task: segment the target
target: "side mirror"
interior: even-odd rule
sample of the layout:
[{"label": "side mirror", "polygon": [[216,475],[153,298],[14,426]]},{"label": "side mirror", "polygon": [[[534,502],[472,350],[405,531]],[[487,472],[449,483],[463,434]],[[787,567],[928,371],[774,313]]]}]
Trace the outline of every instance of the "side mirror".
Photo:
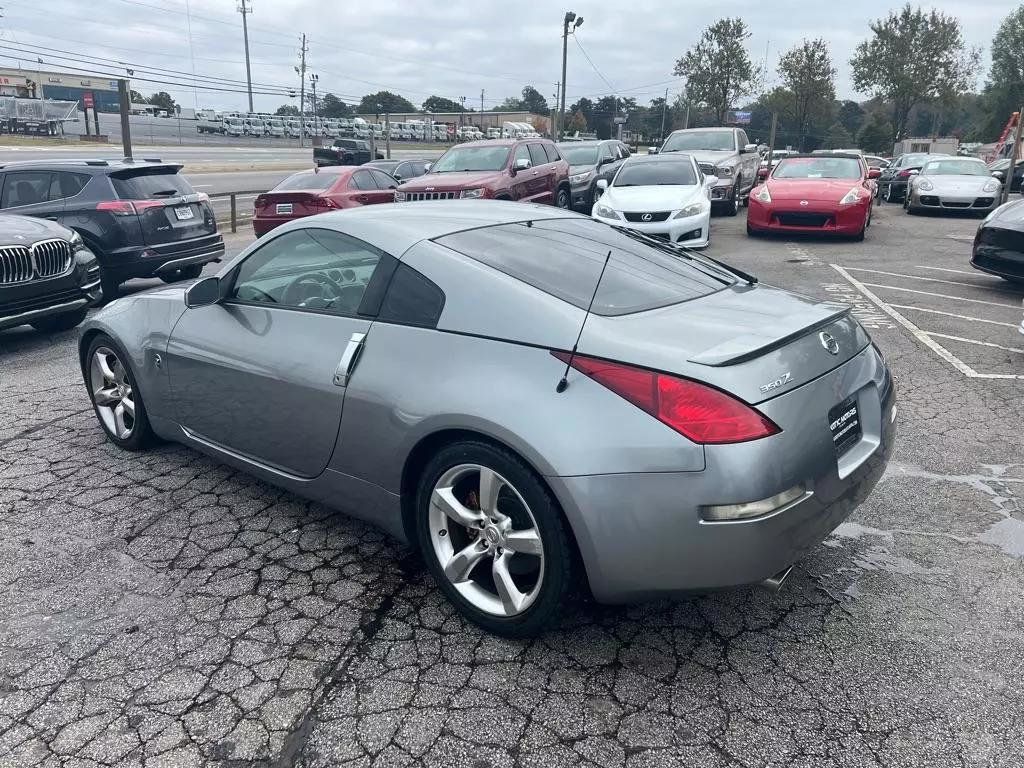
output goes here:
[{"label": "side mirror", "polygon": [[520,158],[514,161],[514,170],[519,171],[526,170],[530,168],[530,161],[525,158]]},{"label": "side mirror", "polygon": [[868,179],[876,179],[880,178],[881,174],[881,169],[872,167],[868,169]]},{"label": "side mirror", "polygon": [[761,167],[758,169],[757,176],[758,180],[764,180],[768,178],[769,172],[769,167]]},{"label": "side mirror", "polygon": [[658,154],[660,148],[652,146],[649,146],[647,150],[647,154],[652,155]]},{"label": "side mirror", "polygon": [[608,183],[606,179],[598,179],[596,182],[596,188],[601,190],[603,193],[608,187]]},{"label": "side mirror", "polygon": [[758,152],[758,145],[751,143],[745,145],[741,151],[744,154]]},{"label": "side mirror", "polygon": [[911,169],[907,171],[909,177],[910,176],[916,176],[920,174],[920,170],[918,169]]},{"label": "side mirror", "polygon": [[428,162],[424,164],[424,172],[429,172],[433,164]]},{"label": "side mirror", "polygon": [[991,175],[995,178],[999,179],[1001,181],[1005,179],[1005,175],[1003,171],[999,170],[994,170],[996,171],[992,171]]},{"label": "side mirror", "polygon": [[402,178],[402,176],[401,175],[396,173],[396,174],[393,175],[393,178],[397,181],[401,182]]},{"label": "side mirror", "polygon": [[186,307],[191,308],[206,306],[218,303],[221,299],[221,282],[219,277],[211,276],[199,280],[190,286],[185,293],[185,301]]},{"label": "side mirror", "polygon": [[705,185],[709,188],[713,187],[717,184],[719,180],[717,176],[713,175],[709,175],[705,177]]}]

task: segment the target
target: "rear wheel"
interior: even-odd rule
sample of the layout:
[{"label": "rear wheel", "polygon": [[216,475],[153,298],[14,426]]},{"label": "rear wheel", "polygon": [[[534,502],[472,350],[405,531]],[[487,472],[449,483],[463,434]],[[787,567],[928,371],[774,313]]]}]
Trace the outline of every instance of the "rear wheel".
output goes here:
[{"label": "rear wheel", "polygon": [[884,199],[887,203],[891,203],[896,202],[895,196],[894,196],[892,184],[891,183],[886,186],[884,195]]},{"label": "rear wheel", "polygon": [[63,313],[39,319],[29,324],[38,331],[46,333],[70,330],[80,324],[85,318],[87,314],[87,308],[77,310]]},{"label": "rear wheel", "polygon": [[111,442],[124,449],[134,451],[141,450],[153,442],[154,438],[136,380],[123,353],[107,335],[100,334],[90,343],[86,357],[86,384],[97,417],[102,428]]},{"label": "rear wheel", "polygon": [[492,633],[508,637],[528,636],[539,632],[558,617],[572,582],[572,553],[562,513],[551,494],[533,471],[511,452],[486,443],[466,441],[443,448],[426,467],[419,483],[416,501],[416,533],[421,552],[440,589],[465,618]]},{"label": "rear wheel", "polygon": [[740,180],[738,177],[733,187],[733,191],[732,196],[727,205],[725,212],[727,216],[736,216],[739,209],[739,192],[738,192]]}]

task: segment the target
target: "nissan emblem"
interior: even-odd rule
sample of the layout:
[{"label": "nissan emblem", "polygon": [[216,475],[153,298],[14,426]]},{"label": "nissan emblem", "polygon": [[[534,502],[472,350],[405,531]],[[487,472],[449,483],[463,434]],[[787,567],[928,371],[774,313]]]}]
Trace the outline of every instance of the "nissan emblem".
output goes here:
[{"label": "nissan emblem", "polygon": [[819,338],[822,345],[825,350],[832,355],[837,355],[839,352],[839,343],[830,333],[823,331],[819,333]]}]

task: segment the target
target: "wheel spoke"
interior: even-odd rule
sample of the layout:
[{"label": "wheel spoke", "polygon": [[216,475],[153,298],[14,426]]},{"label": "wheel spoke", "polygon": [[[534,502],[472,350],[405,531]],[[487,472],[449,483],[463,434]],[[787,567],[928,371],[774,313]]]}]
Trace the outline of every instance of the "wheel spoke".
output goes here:
[{"label": "wheel spoke", "polygon": [[513,552],[518,553],[540,556],[543,551],[540,536],[535,527],[530,529],[516,530],[509,531],[504,538],[505,547]]},{"label": "wheel spoke", "polygon": [[497,503],[499,493],[505,482],[492,470],[481,466],[479,473],[479,502],[481,510],[490,517],[498,516]]},{"label": "wheel spoke", "polygon": [[476,565],[487,553],[486,544],[480,540],[476,540],[452,556],[444,568],[445,575],[454,583],[460,583],[468,580],[471,572]]},{"label": "wheel spoke", "polygon": [[96,362],[103,377],[106,382],[115,383],[117,382],[117,377],[107,358],[107,355],[101,352],[97,352],[95,356]]},{"label": "wheel spoke", "polygon": [[120,401],[120,395],[118,391],[115,387],[105,387],[93,393],[96,405],[101,406],[111,406]]},{"label": "wheel spoke", "polygon": [[453,487],[435,488],[431,498],[431,503],[437,508],[444,512],[447,517],[466,528],[476,529],[484,519],[484,515],[480,511],[472,510],[465,506],[455,498]]},{"label": "wheel spoke", "polygon": [[128,437],[131,431],[125,422],[125,414],[126,410],[123,401],[113,408],[114,421],[118,438],[124,439]]},{"label": "wheel spoke", "polygon": [[122,405],[126,414],[134,421],[135,417],[135,405],[130,393],[129,395],[122,399]]},{"label": "wheel spoke", "polygon": [[508,569],[508,560],[512,555],[506,552],[494,558],[492,569],[493,579],[500,599],[507,615],[514,615],[520,612],[526,597],[516,586]]}]

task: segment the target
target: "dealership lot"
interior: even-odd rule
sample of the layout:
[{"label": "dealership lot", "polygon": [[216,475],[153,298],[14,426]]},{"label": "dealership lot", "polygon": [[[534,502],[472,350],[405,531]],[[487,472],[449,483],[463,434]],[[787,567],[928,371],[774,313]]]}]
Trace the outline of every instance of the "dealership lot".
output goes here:
[{"label": "dealership lot", "polygon": [[1012,766],[1024,760],[1019,724],[1024,718],[1020,673],[1024,662],[1024,396],[1024,337],[1017,333],[1024,290],[970,269],[968,254],[977,219],[908,217],[898,206],[878,207],[865,243],[747,238],[743,218],[713,218],[711,254],[792,290],[849,302],[887,357],[897,377],[899,438],[887,476],[853,517],[797,567],[779,595],[748,589],[627,608],[576,605],[557,629],[527,643],[495,639],[456,618],[415,555],[371,528],[270,487],[177,445],[129,456],[103,441],[78,374],[73,332],[47,338],[23,327],[0,337],[0,674],[0,765],[162,765],[777,766]]}]

